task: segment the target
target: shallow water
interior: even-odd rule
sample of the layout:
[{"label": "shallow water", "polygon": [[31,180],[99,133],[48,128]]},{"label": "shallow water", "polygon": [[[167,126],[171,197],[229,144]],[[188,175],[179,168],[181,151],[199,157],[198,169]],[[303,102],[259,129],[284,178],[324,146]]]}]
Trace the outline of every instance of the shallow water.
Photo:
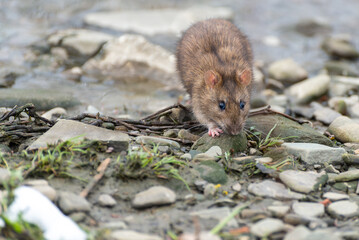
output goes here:
[{"label": "shallow water", "polygon": [[[25,60],[29,50],[28,46],[42,40],[49,34],[57,30],[73,27],[85,27],[82,21],[84,15],[91,12],[111,10],[172,7],[181,8],[190,6],[193,1],[166,0],[144,1],[118,1],[112,0],[100,1],[90,0],[86,1],[74,0],[57,1],[53,0],[0,0],[0,67],[11,64],[25,68],[28,73],[17,79],[14,88],[59,88],[73,92],[84,104],[83,109],[88,105],[92,105],[106,114],[125,114],[142,115],[164,106],[169,105],[177,100],[178,94],[170,91],[164,91],[162,86],[158,84],[124,84],[113,82],[88,82],[76,83],[68,80],[60,73],[62,69],[54,71],[47,68],[34,68]],[[290,1],[278,0],[271,0],[263,1],[259,0],[245,1],[226,0],[222,1],[203,1],[196,1],[196,4],[205,4],[215,6],[226,6],[232,8],[235,13],[234,22],[250,37],[253,47],[256,61],[262,62],[266,65],[275,60],[288,57],[292,57],[307,69],[311,75],[316,74],[322,67],[327,57],[324,52],[320,50],[320,43],[327,35],[344,34],[349,34],[357,48],[359,44],[359,31],[357,30],[359,1],[353,0],[342,1],[338,0],[294,0]],[[332,28],[327,32],[309,37],[301,34],[294,30],[294,25],[302,20],[320,18]],[[148,38],[153,42],[157,43],[173,52],[178,37],[171,35],[159,35]],[[278,46],[272,46],[265,43],[268,38],[280,42]],[[119,35],[124,34],[119,32],[112,34]]]}]

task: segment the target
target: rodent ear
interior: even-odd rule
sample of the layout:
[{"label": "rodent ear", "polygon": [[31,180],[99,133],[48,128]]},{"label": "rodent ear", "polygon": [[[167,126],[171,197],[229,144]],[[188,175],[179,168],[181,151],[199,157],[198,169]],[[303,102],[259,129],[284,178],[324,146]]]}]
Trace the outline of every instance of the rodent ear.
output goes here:
[{"label": "rodent ear", "polygon": [[252,80],[252,74],[250,69],[245,69],[245,70],[239,73],[238,73],[237,77],[237,81],[241,84],[245,86],[249,85]]},{"label": "rodent ear", "polygon": [[212,70],[208,70],[210,71],[205,72],[204,77],[205,82],[208,87],[213,88],[219,84],[220,84],[221,80],[221,76],[220,78],[219,74]]}]

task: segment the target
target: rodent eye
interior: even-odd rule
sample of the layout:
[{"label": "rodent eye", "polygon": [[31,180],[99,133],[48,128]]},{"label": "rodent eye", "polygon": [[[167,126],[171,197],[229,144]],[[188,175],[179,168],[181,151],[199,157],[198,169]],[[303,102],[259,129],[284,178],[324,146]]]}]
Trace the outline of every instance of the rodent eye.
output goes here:
[{"label": "rodent eye", "polygon": [[241,110],[245,109],[244,108],[246,103],[244,101],[240,100],[240,104],[239,105]]},{"label": "rodent eye", "polygon": [[219,103],[219,107],[221,111],[225,110],[226,106],[225,102],[224,101],[220,101]]}]

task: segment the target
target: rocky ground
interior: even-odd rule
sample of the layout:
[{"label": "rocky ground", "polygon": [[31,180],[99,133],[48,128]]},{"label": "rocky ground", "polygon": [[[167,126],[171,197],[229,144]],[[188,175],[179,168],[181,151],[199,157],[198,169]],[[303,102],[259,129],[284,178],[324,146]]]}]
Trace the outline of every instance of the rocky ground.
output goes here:
[{"label": "rocky ground", "polygon": [[[252,110],[242,134],[232,137],[224,135],[213,139],[206,135],[206,130],[195,121],[188,106],[179,104],[159,110],[177,101],[185,103],[187,99],[178,83],[174,57],[171,52],[138,34],[123,34],[117,37],[110,31],[132,31],[146,35],[170,33],[177,34],[186,27],[186,21],[192,21],[213,11],[217,17],[232,19],[234,13],[227,8],[215,9],[204,7],[175,11],[170,9],[87,14],[83,20],[90,28],[60,30],[50,34],[42,40],[27,46],[26,63],[45,80],[50,76],[43,73],[51,70],[51,78],[58,79],[59,89],[65,79],[75,86],[94,83],[115,86],[120,81],[125,93],[133,82],[159,89],[145,105],[145,111],[130,114],[143,116],[139,120],[123,114],[127,111],[112,111],[115,105],[138,106],[136,96],[129,102],[122,96],[103,101],[105,114],[93,105],[87,105],[84,112],[78,96],[57,90],[35,90],[17,87],[29,73],[27,69],[7,64],[0,71],[0,126],[1,238],[14,239],[37,239],[66,233],[66,227],[78,236],[93,239],[151,240],[164,239],[201,240],[222,239],[359,239],[359,189],[359,91],[358,50],[347,36],[323,36],[320,49],[328,55],[322,69],[310,73],[294,59],[288,58],[264,64],[257,58],[255,70],[254,91],[251,102]],[[313,22],[299,28],[306,33],[328,32],[328,25]],[[22,198],[37,217],[33,218],[25,214],[18,218],[15,207]],[[67,224],[51,223],[48,212],[63,218],[62,213],[72,219],[60,220]],[[130,26],[123,18],[135,18],[140,14],[146,20]],[[155,17],[176,15],[177,22],[162,22]],[[46,201],[28,189],[36,189],[45,196]],[[270,43],[276,45],[276,39],[271,38]],[[70,234],[62,238],[72,239]]]}]

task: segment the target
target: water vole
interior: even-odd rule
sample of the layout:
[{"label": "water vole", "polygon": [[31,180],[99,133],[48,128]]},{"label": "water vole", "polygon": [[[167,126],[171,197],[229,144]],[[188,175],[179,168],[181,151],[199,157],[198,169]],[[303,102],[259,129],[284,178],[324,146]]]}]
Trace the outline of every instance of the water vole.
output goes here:
[{"label": "water vole", "polygon": [[184,32],[183,36],[179,42],[177,48],[177,67],[182,81],[187,91],[190,95],[194,114],[198,121],[208,127],[208,134],[213,137],[218,135],[224,131],[231,135],[236,135],[242,130],[250,108],[250,89],[253,76],[253,60],[251,46],[245,35],[233,24],[228,21],[220,19],[210,19],[196,23]]}]

